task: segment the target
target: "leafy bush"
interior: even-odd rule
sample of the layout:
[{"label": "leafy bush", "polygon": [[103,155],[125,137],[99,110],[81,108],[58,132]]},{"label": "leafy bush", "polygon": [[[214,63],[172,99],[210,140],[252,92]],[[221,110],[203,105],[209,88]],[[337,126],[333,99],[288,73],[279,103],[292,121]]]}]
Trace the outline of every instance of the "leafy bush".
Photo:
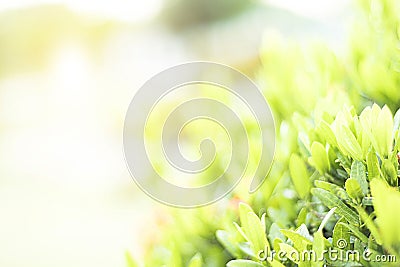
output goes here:
[{"label": "leafy bush", "polygon": [[[389,254],[398,257],[400,252],[400,237],[397,222],[396,206],[400,203],[400,193],[397,189],[398,185],[398,176],[399,126],[400,115],[397,116],[395,125],[389,108],[374,105],[365,109],[358,117],[352,108],[346,108],[338,114],[333,122],[323,120],[305,130],[312,139],[301,144],[300,152],[290,156],[289,165],[289,172],[296,194],[293,198],[293,208],[298,216],[293,220],[274,214],[278,210],[270,209],[259,218],[248,205],[242,204],[239,209],[241,227],[237,226],[237,230],[242,235],[228,243],[225,248],[242,250],[241,259],[252,259],[254,263],[267,264],[267,262],[259,260],[259,251],[269,248],[289,253],[295,250],[300,254],[312,249],[317,253],[329,249],[355,250],[361,255],[371,252],[374,258]],[[327,256],[324,262],[317,262],[312,259],[305,261],[290,259],[281,263],[285,266],[297,265],[302,266],[321,266],[325,264],[337,266],[345,265],[345,254],[341,261],[331,262]],[[367,262],[360,257],[346,263],[350,266],[382,266],[382,263]],[[250,266],[248,261],[233,260],[227,266]],[[268,262],[271,266],[281,266],[278,259]],[[339,240],[345,240],[346,247],[338,247]],[[229,236],[231,232],[225,231],[224,235]]]},{"label": "leafy bush", "polygon": [[[273,167],[262,188],[251,196],[239,190],[231,195],[230,199],[198,210],[173,210],[174,223],[161,226],[164,232],[163,238],[148,248],[145,266],[288,266],[399,266],[398,262],[373,262],[354,254],[346,255],[346,251],[354,251],[361,255],[369,255],[371,259],[392,255],[400,261],[400,228],[396,225],[400,216],[396,211],[400,203],[400,193],[398,189],[398,155],[400,148],[400,112],[393,118],[393,113],[400,108],[399,48],[400,4],[395,1],[359,1],[364,11],[357,20],[347,56],[341,59],[322,45],[303,50],[295,46],[287,48],[280,45],[266,46],[262,53],[264,65],[260,72],[261,79],[265,81],[265,95],[271,106],[277,123],[277,149]],[[290,255],[297,255],[312,249],[321,262],[311,258],[303,259],[288,256],[283,260],[276,255],[272,258],[261,257],[266,250],[283,251]],[[335,262],[323,250],[336,250],[340,252]],[[136,265],[130,260],[131,267]]]}]

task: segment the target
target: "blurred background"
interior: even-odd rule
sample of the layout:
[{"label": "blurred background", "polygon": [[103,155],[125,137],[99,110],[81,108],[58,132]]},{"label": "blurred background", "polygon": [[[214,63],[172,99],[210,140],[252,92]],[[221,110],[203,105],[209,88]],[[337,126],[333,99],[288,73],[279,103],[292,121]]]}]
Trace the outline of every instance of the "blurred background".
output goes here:
[{"label": "blurred background", "polygon": [[151,76],[172,65],[194,60],[209,60],[233,66],[254,78],[261,64],[259,55],[263,45],[276,40],[303,42],[323,41],[339,54],[347,34],[346,24],[352,20],[348,1],[286,0],[216,0],[81,1],[75,0],[2,0],[0,4],[0,235],[0,266],[16,267],[27,266],[53,267],[86,266],[125,266],[125,251],[140,259],[143,253],[143,244],[157,237],[157,225],[163,206],[149,198],[136,187],[125,165],[122,149],[122,131],[125,112],[136,90]]}]

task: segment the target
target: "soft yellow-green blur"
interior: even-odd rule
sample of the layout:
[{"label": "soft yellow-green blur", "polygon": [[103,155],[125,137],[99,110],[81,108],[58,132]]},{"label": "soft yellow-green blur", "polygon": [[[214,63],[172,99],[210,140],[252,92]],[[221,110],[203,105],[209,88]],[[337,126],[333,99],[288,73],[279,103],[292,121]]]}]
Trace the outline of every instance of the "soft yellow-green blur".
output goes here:
[{"label": "soft yellow-green blur", "polygon": [[[122,129],[125,112],[136,90],[150,77],[167,67],[192,60],[210,60],[234,66],[254,78],[260,65],[259,52],[262,44],[277,39],[294,39],[304,43],[311,39],[324,39],[335,49],[340,49],[340,40],[345,36],[334,20],[344,16],[343,1],[330,1],[327,7],[318,5],[319,1],[306,1],[306,6],[287,1],[221,1],[217,10],[207,0],[204,5],[199,1],[140,1],[16,0],[5,0],[0,2],[0,251],[0,266],[15,267],[27,266],[36,267],[98,267],[125,266],[125,251],[140,259],[147,244],[154,242],[157,237],[157,224],[169,218],[164,213],[165,208],[140,191],[131,178],[125,165],[122,147]],[[217,138],[225,138],[223,133],[210,124],[210,134]],[[195,140],[203,138],[200,130],[205,125],[192,125],[198,136],[191,136]],[[196,157],[196,150],[187,151],[189,156]],[[253,157],[258,157],[256,148]]]}]

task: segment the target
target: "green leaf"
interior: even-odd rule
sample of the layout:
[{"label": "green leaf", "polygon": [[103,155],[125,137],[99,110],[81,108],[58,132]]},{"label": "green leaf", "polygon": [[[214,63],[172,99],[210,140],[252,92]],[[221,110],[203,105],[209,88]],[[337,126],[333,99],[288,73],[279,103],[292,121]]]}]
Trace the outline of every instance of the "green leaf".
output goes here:
[{"label": "green leaf", "polygon": [[280,232],[281,228],[279,227],[277,223],[272,223],[272,224],[269,229],[268,234],[268,236],[269,240],[274,241],[275,239],[286,240],[285,236]]},{"label": "green leaf", "polygon": [[323,261],[320,260],[324,258],[325,248],[325,244],[328,243],[324,237],[322,231],[323,233],[323,229],[329,220],[333,215],[337,209],[338,208],[334,207],[328,212],[322,221],[317,231],[316,233],[315,231],[314,238],[312,248],[316,255],[316,261],[312,261],[311,264],[314,267],[319,267],[324,265]]},{"label": "green leaf", "polygon": [[252,227],[246,228],[245,229],[245,233],[249,238],[250,243],[251,241],[251,246],[253,250],[253,252],[257,255],[259,251],[266,249],[264,248],[269,248],[269,245],[267,240],[266,237],[265,229],[263,228],[260,220],[256,214],[252,212],[249,212],[247,216],[249,224]]},{"label": "green leaf", "polygon": [[395,137],[394,136],[395,141],[395,145],[393,153],[396,154],[399,150],[400,152],[400,130],[397,130],[394,135]]},{"label": "green leaf", "polygon": [[255,255],[251,247],[250,248],[250,243],[248,242],[241,242],[237,244],[239,245],[238,246],[241,251],[246,255],[252,258],[256,258],[258,256],[256,255]]},{"label": "green leaf", "polygon": [[330,164],[327,152],[325,148],[321,143],[317,142],[313,142],[312,146],[311,147],[311,151],[312,157],[310,161],[318,171],[322,174],[330,171]]},{"label": "green leaf", "polygon": [[349,200],[349,197],[347,193],[343,188],[339,186],[328,182],[317,180],[315,182],[316,187],[323,189],[330,192],[338,197],[342,200]]},{"label": "green leaf", "polygon": [[338,248],[341,249],[346,250],[350,249],[350,236],[349,229],[344,226],[341,224],[339,223],[345,223],[345,219],[343,218],[341,218],[336,224],[333,231],[333,246]]},{"label": "green leaf", "polygon": [[252,242],[248,239],[251,237],[247,236],[248,229],[252,227],[250,223],[248,221],[248,213],[249,213],[253,212],[252,208],[248,205],[242,202],[240,203],[239,204],[239,214],[241,225],[241,227],[237,227],[239,231],[245,239],[249,242]]},{"label": "green leaf", "polygon": [[278,238],[275,238],[273,242],[273,248],[275,251],[279,251],[280,247],[280,244],[283,243],[283,240]]},{"label": "green leaf", "polygon": [[286,267],[276,259],[275,259],[271,261],[269,261],[269,263],[271,266],[272,267]]},{"label": "green leaf", "polygon": [[332,192],[333,189],[334,191],[334,187],[338,187],[338,186],[331,183],[320,180],[315,180],[314,182],[316,187]]},{"label": "green leaf", "polygon": [[229,267],[265,267],[261,264],[250,260],[233,260],[229,262],[228,262],[226,266]]},{"label": "green leaf", "polygon": [[393,133],[394,132],[395,132],[399,130],[400,130],[400,109],[398,109],[394,117]]},{"label": "green leaf", "polygon": [[349,172],[350,174],[351,162],[347,156],[339,152],[337,154],[337,159],[338,157],[337,161],[341,164],[339,165],[342,166],[348,174]]},{"label": "green leaf", "polygon": [[362,131],[370,134],[371,133],[372,125],[372,108],[368,106],[362,111],[359,117],[359,119],[362,129]]},{"label": "green leaf", "polygon": [[400,229],[398,223],[400,220],[400,214],[398,211],[400,204],[400,193],[393,188],[388,187],[384,181],[377,179],[373,179],[370,184],[371,188],[371,193],[374,198],[373,202],[376,215],[377,216],[376,221],[379,227],[380,234],[381,234],[383,243],[386,245],[399,244],[400,240]]},{"label": "green leaf", "polygon": [[384,159],[382,162],[382,173],[384,177],[389,184],[393,186],[397,186],[397,171],[395,167],[391,161],[387,159]]},{"label": "green leaf", "polygon": [[346,180],[345,185],[346,190],[349,196],[357,202],[355,203],[360,203],[362,200],[364,196],[361,187],[359,183],[356,179],[352,178],[350,178]]},{"label": "green leaf", "polygon": [[372,148],[371,148],[367,155],[367,162],[368,176],[368,180],[370,181],[374,178],[379,178],[380,176],[380,168],[378,158],[374,149]]},{"label": "green leaf", "polygon": [[296,256],[301,254],[296,249],[289,245],[285,243],[281,243],[279,244],[280,248],[280,251],[284,252],[285,257],[286,257],[293,262],[297,264],[299,263],[299,259],[292,256]]},{"label": "green leaf", "polygon": [[338,222],[338,224],[348,229],[349,229],[350,233],[359,239],[360,239],[360,241],[366,244],[368,243],[368,239],[359,229],[359,228],[353,225],[341,222]]},{"label": "green leaf", "polygon": [[350,177],[356,180],[360,186],[363,194],[365,197],[368,193],[368,183],[366,177],[366,170],[364,164],[361,162],[356,160],[356,161],[353,162],[351,168]]},{"label": "green leaf", "polygon": [[367,213],[362,207],[356,207],[361,219],[365,224],[370,231],[372,236],[373,236],[378,244],[382,244],[382,240],[381,236],[377,227],[373,221]]},{"label": "green leaf", "polygon": [[375,127],[373,130],[373,133],[376,140],[377,148],[378,153],[383,157],[388,156],[391,150],[393,142],[393,123],[394,125],[392,113],[389,108],[385,105],[380,112],[377,119]]},{"label": "green leaf", "polygon": [[325,190],[318,188],[313,188],[312,190],[311,188],[311,193],[318,198],[319,198],[324,205],[331,209],[337,206],[336,213],[343,217],[350,223],[354,225],[358,225],[359,223],[359,219],[357,214],[339,199],[338,197],[331,193]]},{"label": "green leaf", "polygon": [[307,249],[307,246],[312,244],[312,241],[311,241],[305,237],[298,233],[292,230],[288,230],[282,229],[281,232],[288,238],[293,242],[294,248],[295,248],[299,251],[302,251]]},{"label": "green leaf", "polygon": [[190,261],[188,265],[188,267],[201,267],[203,266],[203,262],[202,257],[200,253],[197,253]]},{"label": "green leaf", "polygon": [[364,131],[361,123],[358,117],[354,117],[354,125],[356,129],[357,141],[361,146],[363,154],[363,158],[365,158],[367,156],[369,149],[371,145],[371,135],[365,131]]},{"label": "green leaf", "polygon": [[360,119],[360,123],[362,127],[363,133],[368,136],[372,144],[375,151],[378,146],[377,141],[373,133],[374,129],[376,128],[376,124],[379,114],[381,110],[379,106],[375,104],[371,107],[366,107],[361,114],[359,118]]},{"label": "green leaf", "polygon": [[244,203],[239,203],[239,212],[241,223],[241,228],[243,232],[244,236],[247,240],[247,241],[251,243],[251,247],[255,255],[261,250],[263,250],[270,247],[266,238],[265,227],[264,229],[263,224],[256,214],[253,211],[250,206]]},{"label": "green leaf", "polygon": [[317,127],[317,130],[324,139],[332,146],[337,147],[337,142],[336,137],[329,124],[326,122],[322,120]]},{"label": "green leaf", "polygon": [[248,217],[247,216],[248,213],[253,212],[252,208],[250,206],[243,202],[240,202],[239,205],[239,214],[241,225],[243,229],[247,227],[250,227],[247,220]]},{"label": "green leaf", "polygon": [[313,237],[311,236],[309,231],[306,225],[305,224],[301,224],[296,230],[295,232],[299,234],[312,242],[313,241]]},{"label": "green leaf", "polygon": [[241,227],[235,222],[233,222],[234,225],[237,230],[244,239],[249,242],[249,239],[244,232],[242,227]]},{"label": "green leaf", "polygon": [[337,208],[338,207],[333,207],[325,216],[320,225],[318,229],[318,231],[322,232],[323,230],[323,229],[335,212]]},{"label": "green leaf", "polygon": [[311,186],[308,173],[307,168],[303,160],[298,155],[294,154],[290,157],[289,167],[290,173],[290,174],[293,184],[296,190],[300,197],[300,198],[304,199],[309,193]]},{"label": "green leaf", "polygon": [[298,217],[297,218],[296,225],[299,226],[306,223],[307,216],[308,212],[306,208],[302,208],[299,213]]},{"label": "green leaf", "polygon": [[240,250],[237,246],[232,240],[229,233],[227,231],[221,230],[217,230],[216,233],[217,240],[221,243],[226,250],[233,256],[237,258],[239,258],[241,254],[240,251]]},{"label": "green leaf", "polygon": [[266,230],[267,229],[266,222],[266,213],[265,213],[263,214],[262,215],[260,220],[262,228],[262,229]]},{"label": "green leaf", "polygon": [[338,134],[337,138],[339,147],[346,155],[350,155],[353,158],[361,161],[363,153],[362,154],[362,149],[360,145],[357,141],[354,135],[348,127],[341,125],[338,130]]},{"label": "green leaf", "polygon": [[324,258],[325,243],[325,239],[321,231],[317,231],[314,235],[314,239],[312,248],[316,255],[316,261],[312,261],[311,266],[314,267],[319,267],[323,266],[324,262],[319,260]]}]

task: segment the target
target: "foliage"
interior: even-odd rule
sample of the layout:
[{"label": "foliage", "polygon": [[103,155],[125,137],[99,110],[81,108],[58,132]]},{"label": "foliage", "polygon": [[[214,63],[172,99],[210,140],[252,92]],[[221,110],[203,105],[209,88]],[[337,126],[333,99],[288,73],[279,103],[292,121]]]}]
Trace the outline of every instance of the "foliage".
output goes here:
[{"label": "foliage", "polygon": [[[365,255],[369,250],[373,254],[372,259],[389,254],[400,257],[400,240],[397,227],[397,214],[395,209],[400,202],[400,192],[398,192],[398,157],[400,136],[398,126],[394,121],[391,113],[386,105],[381,109],[377,104],[365,109],[358,117],[352,108],[345,108],[339,112],[334,121],[330,123],[323,120],[303,130],[313,137],[308,143],[301,145],[304,149],[290,158],[289,171],[297,196],[292,199],[292,208],[298,216],[294,219],[288,219],[283,213],[277,214],[277,210],[270,206],[259,219],[248,205],[241,204],[239,210],[241,227],[237,226],[237,230],[242,236],[231,242],[227,247],[236,247],[246,254],[241,259],[251,260],[263,266],[290,266],[296,264],[300,266],[322,266],[322,264],[344,266],[345,258],[332,262],[327,256],[322,263],[311,259],[303,261],[291,257],[285,261],[260,259],[258,252],[271,247],[276,251],[292,252],[297,251],[299,255],[312,249],[316,252],[326,249],[345,249],[358,251],[359,255]],[[352,260],[349,266],[382,266],[382,263],[368,262],[361,258]],[[247,262],[234,260],[231,266],[249,266]],[[345,240],[346,248],[338,247],[339,240]],[[295,185],[313,183],[313,187]],[[322,128],[320,124],[327,126]]]},{"label": "foliage", "polygon": [[[395,1],[380,1],[362,1],[361,5],[364,11],[357,22],[346,57],[340,59],[326,47],[317,46],[305,51],[297,47],[285,48],[278,44],[269,45],[262,53],[264,66],[259,75],[265,82],[265,95],[271,105],[277,124],[277,149],[274,165],[266,181],[259,191],[250,197],[245,193],[237,192],[231,196],[228,207],[215,205],[195,211],[175,211],[175,225],[166,226],[165,239],[150,248],[146,266],[298,266],[398,266],[398,263],[368,261],[364,258],[351,255],[347,259],[342,255],[351,250],[374,259],[390,254],[400,259],[400,228],[396,225],[400,216],[396,209],[400,204],[398,155],[400,148],[400,112],[393,116],[394,112],[400,108],[399,49],[399,4]],[[260,251],[285,251],[288,256],[284,259],[277,257],[261,257]],[[300,254],[312,250],[320,261],[289,256]],[[336,261],[324,254],[324,249],[341,251]]]}]

